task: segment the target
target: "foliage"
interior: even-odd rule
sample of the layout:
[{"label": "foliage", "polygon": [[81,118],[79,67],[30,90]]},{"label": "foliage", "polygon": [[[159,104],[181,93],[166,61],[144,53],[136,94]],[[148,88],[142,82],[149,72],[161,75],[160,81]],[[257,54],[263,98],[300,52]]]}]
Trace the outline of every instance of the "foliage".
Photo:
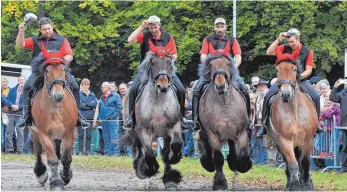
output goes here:
[{"label": "foliage", "polygon": [[[28,12],[38,13],[42,11],[51,18],[57,31],[68,38],[73,48],[74,54],[73,74],[80,79],[86,77],[91,79],[94,90],[98,91],[102,81],[113,80],[119,83],[130,81],[139,63],[139,44],[127,44],[127,38],[143,21],[151,15],[158,15],[162,20],[162,27],[170,32],[175,39],[178,50],[178,59],[176,63],[182,81],[188,86],[189,81],[197,78],[196,68],[199,61],[199,53],[203,38],[213,32],[213,22],[216,17],[226,18],[229,28],[227,33],[231,34],[232,28],[232,13],[233,5],[231,1],[220,2],[208,1],[167,1],[163,2],[135,1],[131,2],[115,1],[2,1],[1,34],[2,62],[30,64],[31,52],[14,47],[19,24],[23,21],[23,16]],[[347,31],[347,1],[330,2],[298,1],[279,2],[273,1],[258,2],[244,1],[237,1],[237,38],[241,45],[243,62],[240,72],[248,80],[253,75],[270,78],[273,70],[270,63],[259,63],[256,59],[256,55],[265,55],[266,48],[277,38],[279,33],[294,27],[299,29],[302,34],[302,39],[308,47],[314,50],[316,69],[317,73],[324,76],[329,73],[340,73],[343,62],[343,50],[347,43],[346,35]],[[26,32],[26,37],[38,34],[37,22],[29,26]],[[38,9],[40,4],[43,10]]]}]

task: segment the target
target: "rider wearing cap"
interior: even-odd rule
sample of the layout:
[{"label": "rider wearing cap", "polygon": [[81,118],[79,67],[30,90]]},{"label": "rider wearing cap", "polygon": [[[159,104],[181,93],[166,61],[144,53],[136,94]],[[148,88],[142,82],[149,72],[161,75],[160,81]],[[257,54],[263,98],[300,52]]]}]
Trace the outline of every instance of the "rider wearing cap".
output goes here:
[{"label": "rider wearing cap", "polygon": [[[71,46],[66,38],[58,34],[56,30],[54,29],[51,20],[48,18],[44,17],[39,20],[40,31],[39,35],[30,37],[25,39],[24,35],[26,27],[23,23],[19,25],[19,29],[18,34],[16,40],[16,45],[22,48],[28,49],[32,49],[32,56],[33,60],[31,61],[32,73],[26,82],[24,86],[24,116],[21,121],[16,124],[16,127],[23,127],[26,125],[31,125],[32,121],[31,106],[31,101],[33,94],[31,90],[38,71],[39,67],[43,60],[47,59],[47,55],[61,55],[62,57],[58,59],[66,65],[69,65],[73,58]],[[80,97],[79,90],[79,86],[72,75],[68,72],[65,73],[68,78],[68,83],[72,89],[72,92],[76,101],[77,108],[79,108]],[[83,121],[79,116],[77,125],[87,127],[91,125]],[[42,56],[41,52],[45,51],[47,53]]]},{"label": "rider wearing cap", "polygon": [[[141,62],[143,61],[148,51],[156,52],[160,55],[160,49],[165,49],[165,53],[170,53],[173,60],[176,60],[177,56],[176,44],[173,38],[170,33],[165,30],[161,29],[161,22],[159,17],[155,16],[149,16],[148,20],[144,20],[140,26],[128,37],[128,43],[137,43],[141,45]],[[132,85],[129,90],[129,115],[130,119],[124,120],[123,126],[126,128],[133,128],[133,122],[132,120],[134,112],[134,108],[136,97],[136,91],[138,87],[141,82],[141,75],[137,74],[134,80]],[[184,108],[185,100],[185,89],[178,77],[175,73],[172,78],[174,84],[178,90],[178,100],[183,120],[182,127],[184,129],[187,127],[183,127],[189,124],[184,120],[185,111],[185,106]],[[142,30],[148,29],[148,30],[144,31]]]},{"label": "rider wearing cap", "polygon": [[[314,64],[313,63],[313,58],[314,56],[313,51],[306,47],[300,39],[300,31],[294,28],[292,28],[285,32],[280,33],[278,38],[273,42],[267,50],[267,55],[276,55],[278,60],[283,57],[284,54],[290,54],[293,58],[298,59],[300,64],[297,68],[300,88],[303,92],[308,93],[312,98],[315,105],[317,114],[319,120],[320,112],[320,98],[319,94],[315,91],[309,82]],[[268,113],[269,110],[268,101],[270,97],[278,93],[278,85],[276,82],[269,90],[266,95],[264,100],[263,115],[263,125],[265,125],[269,114]],[[266,129],[263,129],[258,132],[260,136],[266,134]],[[287,44],[278,45],[283,39],[287,39]],[[317,132],[318,133],[322,131],[322,127],[318,127]]]},{"label": "rider wearing cap", "polygon": [[[227,56],[232,55],[235,59],[235,65],[237,68],[240,66],[242,58],[241,57],[241,50],[237,39],[227,34],[226,33],[227,27],[225,19],[221,18],[217,18],[214,23],[214,27],[215,33],[204,38],[202,45],[202,50],[201,48],[200,55],[201,63],[204,63],[207,58],[208,54],[222,54]],[[202,88],[211,81],[209,77],[205,76],[200,76],[199,80],[194,88],[193,94],[192,107],[193,107],[192,116],[194,123],[193,130],[199,130],[198,123],[197,125],[198,117],[199,101],[200,99]],[[242,92],[246,99],[247,111],[249,117],[250,115],[250,100],[248,88],[244,82],[242,78],[237,78],[237,84],[238,82],[237,88]]]}]

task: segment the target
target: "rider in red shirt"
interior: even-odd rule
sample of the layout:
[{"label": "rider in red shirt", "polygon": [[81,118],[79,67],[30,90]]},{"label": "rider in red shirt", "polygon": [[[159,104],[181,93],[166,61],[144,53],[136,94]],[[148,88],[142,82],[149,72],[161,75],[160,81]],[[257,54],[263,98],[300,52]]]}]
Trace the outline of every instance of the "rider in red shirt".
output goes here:
[{"label": "rider in red shirt", "polygon": [[[165,30],[161,29],[161,25],[160,18],[156,16],[150,16],[148,20],[144,20],[142,24],[128,37],[128,43],[137,43],[141,45],[141,63],[145,57],[147,52],[150,51],[159,54],[161,53],[160,50],[165,50],[164,53],[170,52],[174,61],[177,57],[176,45],[173,36]],[[136,97],[136,90],[141,82],[141,75],[137,74],[129,91],[129,110],[131,114],[129,114],[130,119],[124,120],[123,126],[127,128],[133,128],[133,111],[135,103]],[[182,116],[182,128],[186,130],[189,126],[189,123],[185,121],[184,117],[185,113],[185,89],[183,85],[175,73],[172,78],[173,84],[177,87],[178,91],[178,99]],[[148,28],[148,31],[142,31]]]},{"label": "rider in red shirt", "polygon": [[[40,31],[39,35],[30,37],[25,39],[24,35],[26,28],[24,23],[19,25],[19,31],[16,40],[16,45],[23,48],[32,50],[32,55],[33,59],[31,63],[32,71],[31,75],[26,82],[24,86],[24,116],[22,120],[16,124],[17,127],[22,127],[26,125],[31,125],[32,120],[31,109],[31,99],[34,93],[32,93],[32,87],[41,63],[45,60],[51,55],[59,56],[61,60],[65,65],[69,65],[73,58],[71,46],[66,38],[58,34],[53,27],[51,20],[48,18],[44,17],[39,20]],[[73,76],[69,72],[65,72],[68,78],[68,83],[72,89],[72,92],[76,100],[77,107],[79,108],[80,97],[79,90],[79,86]],[[83,121],[80,116],[77,125],[81,125],[87,127],[91,125]],[[46,53],[42,55],[43,52]]]},{"label": "rider in red shirt", "polygon": [[[215,33],[209,36],[205,37],[202,44],[202,48],[200,52],[201,56],[200,55],[201,63],[204,63],[209,55],[220,54],[226,55],[227,57],[232,56],[235,60],[235,65],[237,68],[240,66],[242,58],[241,55],[241,51],[240,46],[236,38],[226,34],[227,27],[225,19],[221,18],[217,18],[214,23],[214,27]],[[202,88],[206,84],[210,83],[211,79],[205,76],[206,75],[201,75],[197,83],[194,88],[193,94],[192,105],[193,109],[192,112],[192,116],[194,123],[193,130],[199,130],[198,124],[196,123],[198,120],[198,116],[199,102],[201,94]],[[244,82],[242,78],[237,78],[237,87],[242,93],[246,97],[247,111],[250,118],[250,100],[248,88]],[[250,126],[252,124],[250,121]]]},{"label": "rider in red shirt", "polygon": [[[320,97],[318,93],[314,89],[309,82],[314,64],[313,59],[314,56],[313,51],[306,47],[304,43],[300,40],[300,31],[294,28],[292,28],[285,32],[280,33],[279,37],[273,42],[267,50],[267,55],[276,55],[277,59],[277,63],[282,59],[288,57],[288,53],[291,57],[300,61],[298,66],[299,80],[299,85],[301,90],[309,94],[313,100],[315,104],[317,114],[319,120],[320,112]],[[278,85],[276,82],[269,90],[265,96],[264,100],[263,115],[263,128],[268,118],[268,102],[270,97],[278,93]],[[266,129],[260,129],[257,136],[261,136],[266,134]],[[283,44],[279,45],[285,38],[287,40],[287,44]],[[322,131],[322,127],[318,127],[317,131],[318,133]]]}]

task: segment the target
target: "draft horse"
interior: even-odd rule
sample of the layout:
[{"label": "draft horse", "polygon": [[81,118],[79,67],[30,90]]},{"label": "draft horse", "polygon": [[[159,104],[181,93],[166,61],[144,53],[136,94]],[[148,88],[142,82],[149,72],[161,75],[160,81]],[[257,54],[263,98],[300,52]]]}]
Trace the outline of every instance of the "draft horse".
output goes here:
[{"label": "draft horse", "polygon": [[277,83],[279,91],[275,97],[273,104],[270,111],[271,112],[270,117],[266,124],[268,128],[269,132],[286,162],[286,169],[285,171],[287,178],[286,190],[310,190],[310,191],[314,190],[312,181],[309,174],[310,162],[310,156],[313,145],[314,136],[318,125],[318,119],[314,105],[311,99],[300,90],[298,82],[299,75],[297,70],[299,61],[288,55],[284,55],[283,57],[278,59],[276,70],[277,70]]},{"label": "draft horse", "polygon": [[[74,132],[77,121],[78,113],[76,104],[71,92],[66,88],[67,80],[65,75],[67,68],[61,59],[47,59],[41,66],[36,79],[34,83],[35,87],[41,87],[36,92],[32,102],[32,107],[31,111],[33,116],[34,124],[31,128],[31,139],[33,143],[34,153],[36,157],[36,161],[34,169],[35,174],[39,183],[44,185],[48,179],[48,175],[46,166],[42,159],[43,148],[47,157],[47,162],[51,172],[50,177],[50,188],[53,190],[60,190],[65,189],[62,187],[69,183],[72,177],[72,171],[70,167],[72,160],[72,149],[75,139]],[[58,174],[58,167],[60,159],[63,166],[63,168]]]},{"label": "draft horse", "polygon": [[217,55],[209,55],[206,61],[200,67],[200,76],[210,73],[211,82],[204,94],[200,99],[199,114],[201,125],[201,129],[199,133],[204,150],[204,154],[200,158],[201,165],[209,172],[216,172],[213,182],[213,190],[224,190],[228,187],[226,178],[223,172],[224,157],[221,151],[222,145],[227,142],[229,146],[229,152],[227,159],[230,170],[244,173],[251,169],[252,165],[248,143],[248,120],[246,102],[242,95],[234,86],[234,85],[240,77],[232,59],[228,56],[219,54]]},{"label": "draft horse", "polygon": [[[144,60],[139,67],[139,72],[141,75],[141,81],[144,86],[136,101],[135,108],[135,121],[136,119],[135,129],[127,131],[133,142],[133,149],[134,159],[133,164],[137,177],[141,179],[149,178],[157,174],[159,167],[158,163],[152,149],[152,140],[158,137],[163,137],[164,143],[162,158],[165,165],[164,171],[163,182],[166,188],[176,188],[181,180],[182,177],[179,171],[172,168],[171,164],[177,164],[182,157],[181,149],[183,143],[181,127],[181,120],[180,107],[175,94],[174,87],[171,83],[172,77],[176,70],[172,57],[168,54],[148,52]],[[125,103],[125,111],[123,119],[127,119],[128,103]]]}]

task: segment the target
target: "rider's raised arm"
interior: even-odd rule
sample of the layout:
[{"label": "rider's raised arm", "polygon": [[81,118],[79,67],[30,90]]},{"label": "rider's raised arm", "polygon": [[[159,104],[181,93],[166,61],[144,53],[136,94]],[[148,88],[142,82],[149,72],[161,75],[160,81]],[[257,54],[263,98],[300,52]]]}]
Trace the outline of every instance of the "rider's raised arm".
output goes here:
[{"label": "rider's raised arm", "polygon": [[275,50],[280,42],[285,38],[285,37],[284,33],[280,33],[278,38],[270,45],[266,52],[267,55],[275,55]]},{"label": "rider's raised arm", "polygon": [[19,29],[16,39],[16,45],[19,47],[23,48],[25,47],[24,34],[26,29],[26,25],[25,27],[24,23],[23,23],[19,25]]},{"label": "rider's raised arm", "polygon": [[144,21],[143,22],[134,32],[133,30],[133,32],[128,38],[128,43],[136,43],[138,42],[137,39],[139,35],[148,25],[148,21],[146,20]]}]

